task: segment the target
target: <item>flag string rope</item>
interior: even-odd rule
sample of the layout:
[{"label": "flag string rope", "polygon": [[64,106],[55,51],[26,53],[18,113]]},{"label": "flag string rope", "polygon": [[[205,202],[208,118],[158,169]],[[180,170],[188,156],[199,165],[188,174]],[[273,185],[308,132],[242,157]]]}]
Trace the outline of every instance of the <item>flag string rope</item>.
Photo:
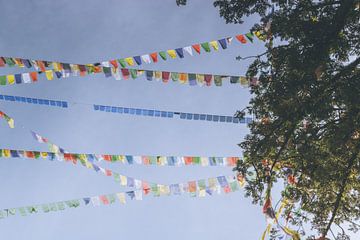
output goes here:
[{"label": "flag string rope", "polygon": [[249,117],[239,118],[235,116],[219,115],[199,113],[192,113],[173,111],[168,111],[153,109],[132,108],[128,107],[117,106],[101,105],[82,102],[73,102],[46,99],[32,98],[21,96],[4,95],[0,95],[0,100],[5,101],[21,103],[34,104],[46,106],[64,108],[68,108],[70,102],[73,105],[80,104],[78,105],[92,106],[94,111],[114,113],[121,114],[133,115],[151,117],[158,117],[172,119],[190,120],[201,121],[217,122],[224,123],[249,124],[253,122],[253,118]]},{"label": "flag string rope", "polygon": [[243,87],[253,86],[258,84],[257,78],[248,78],[244,76],[226,75],[222,74],[218,75],[206,73],[172,72],[171,71],[151,70],[127,68],[116,68],[113,66],[109,67],[99,66],[85,66],[82,68],[78,65],[74,65],[69,69],[63,69],[55,71],[51,69],[44,72],[39,71],[4,75],[0,76],[0,86],[24,84],[33,83],[37,83],[41,77],[50,81],[54,80],[55,78],[59,79],[63,79],[71,77],[83,77],[95,74],[103,73],[106,78],[112,77],[116,80],[122,80],[137,79],[140,77],[145,76],[146,81],[152,81],[161,82],[165,84],[171,82],[191,86],[223,86],[223,83],[229,83],[232,85],[237,84]]},{"label": "flag string rope", "polygon": [[[246,183],[242,180],[240,180],[235,176],[219,176],[222,178],[227,179],[231,179],[231,186],[224,187],[215,180],[218,178],[208,178],[208,186],[205,179],[189,182],[189,184],[182,184],[160,185],[156,186],[157,190],[152,186],[145,187],[141,189],[100,195],[89,197],[85,197],[69,200],[48,203],[31,205],[20,207],[0,209],[0,219],[16,215],[25,216],[35,214],[41,211],[45,213],[59,211],[67,209],[90,205],[90,201],[93,206],[108,205],[115,203],[117,200],[122,204],[126,204],[127,200],[142,200],[151,193],[154,197],[167,196],[178,196],[186,194],[184,193],[189,193],[190,197],[202,197],[218,195],[224,193],[226,194],[238,191]],[[194,189],[192,182],[196,182],[200,183],[199,187]]]},{"label": "flag string rope", "polygon": [[[201,51],[210,52],[212,47],[214,51],[218,51],[220,45],[223,50],[227,49],[227,46],[232,43],[233,37],[227,37],[221,39],[197,44],[193,44],[185,47],[181,47],[164,51],[155,52],[147,54],[140,55],[129,57],[110,60],[92,64],[85,64],[63,63],[55,61],[39,60],[28,59],[11,57],[0,57],[0,67],[10,67],[14,66],[21,67],[34,68],[37,70],[46,71],[47,68],[51,68],[55,69],[60,68],[70,68],[70,64],[77,65],[109,66],[109,64],[117,66],[119,65],[123,67],[130,66],[138,66],[145,62],[146,64],[153,63],[157,63],[159,58],[163,59],[165,62],[168,58],[173,59],[178,57],[182,59],[185,55],[184,52],[186,52],[189,56],[193,56],[193,50],[200,55]],[[241,34],[234,36],[238,41],[243,44],[247,43],[248,41],[252,42],[255,36],[261,40],[265,40],[264,31],[257,31],[255,32],[249,32],[245,34]]]},{"label": "flag string rope", "polygon": [[[30,157],[39,155],[44,156],[49,156],[59,154],[63,154],[58,156],[70,161],[80,161],[84,160],[92,162],[96,161],[99,162],[104,161],[114,163],[120,163],[130,165],[140,165],[171,166],[222,166],[235,167],[237,162],[241,158],[237,156],[219,157],[189,156],[181,156],[141,155],[117,154],[106,154],[84,153],[70,153],[66,151],[61,147],[53,143],[48,139],[33,131],[28,129],[17,121],[17,126],[25,130],[30,132],[33,137],[37,142],[47,144],[49,148],[50,152],[38,151],[6,149],[0,149],[0,156],[8,157],[12,156],[15,157],[23,155],[25,152],[29,152]],[[0,111],[0,115],[2,114],[8,117],[11,127],[14,128],[14,120],[4,113]],[[55,156],[51,157],[55,159]]]}]

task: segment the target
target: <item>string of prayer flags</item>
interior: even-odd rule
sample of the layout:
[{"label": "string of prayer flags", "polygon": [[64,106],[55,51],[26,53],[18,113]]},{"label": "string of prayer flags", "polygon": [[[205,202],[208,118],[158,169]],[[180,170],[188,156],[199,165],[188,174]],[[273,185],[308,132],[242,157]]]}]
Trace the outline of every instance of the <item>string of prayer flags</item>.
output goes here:
[{"label": "string of prayer flags", "polygon": [[64,149],[51,142],[46,138],[45,138],[38,134],[30,130],[31,134],[36,141],[40,143],[46,143],[48,145],[49,151],[53,152],[54,153],[68,153]]},{"label": "string of prayer flags", "polygon": [[13,119],[6,114],[4,112],[0,111],[0,117],[4,119],[8,124],[8,125],[10,128],[14,128],[14,119]]},{"label": "string of prayer flags", "polygon": [[[115,59],[99,63],[87,64],[74,64],[77,65],[109,66],[109,62],[113,65],[117,65],[119,64],[124,68],[127,66],[139,66],[143,63],[158,63],[158,55],[165,61],[169,58],[166,57],[168,56],[173,59],[178,57],[180,58],[184,58],[184,52],[188,53],[189,56],[193,56],[192,49],[199,54],[201,54],[201,49],[206,52],[211,52],[211,47],[215,51],[219,51],[219,44],[224,51],[230,43],[233,37],[229,37],[220,39],[201,43],[194,44],[184,47],[180,47],[174,48],[167,50],[129,57]],[[66,69],[70,68],[73,63],[63,63],[54,61],[40,60],[25,59],[21,58],[7,57],[0,57],[0,67],[12,67],[16,66],[21,68],[25,67],[29,68],[33,68],[38,71],[45,72],[49,69],[59,69],[61,68]],[[249,32],[245,34],[240,34],[235,36],[242,44],[247,43],[246,39],[253,43],[254,36],[263,41],[265,40],[262,32],[259,31],[254,34],[253,32]],[[52,72],[48,72],[49,78],[52,78],[51,73]]]},{"label": "string of prayer flags", "polygon": [[[89,206],[97,207],[98,206],[111,205],[116,203],[125,204],[129,201],[141,201],[144,197],[149,196],[151,191],[154,197],[165,196],[179,196],[188,193],[192,197],[199,197],[212,196],[222,193],[220,185],[215,183],[216,178],[210,178],[206,180],[204,179],[194,181],[190,181],[187,183],[182,183],[167,185],[155,184],[147,185],[147,188],[141,189],[107,194],[103,194],[95,196],[61,201],[49,203],[37,204],[13,208],[0,209],[0,219],[2,219],[16,215],[21,216],[27,216],[39,213],[43,213],[56,212],[74,208]],[[232,182],[232,179],[236,179],[235,176],[229,176],[224,178]]]},{"label": "string of prayer flags", "polygon": [[[188,166],[201,166],[205,167],[210,166],[218,166],[235,167],[238,160],[240,160],[240,157],[210,157],[188,156],[162,156],[158,155],[150,156],[144,155],[140,156],[130,155],[112,155],[108,154],[78,153],[68,153],[64,151],[59,151],[59,154],[55,154],[55,152],[49,152],[21,150],[16,150],[0,149],[0,157],[16,157],[39,156],[43,156],[43,158],[50,160],[58,159],[60,161],[64,161],[66,157],[66,159],[70,159],[74,162],[82,162],[86,165],[86,162],[94,163],[95,161],[100,162],[105,161],[111,163],[118,163],[130,165],[162,166],[171,166],[175,167]],[[5,154],[7,152],[10,154]]]},{"label": "string of prayer flags", "polygon": [[44,105],[51,106],[55,107],[68,108],[68,102],[64,101],[49,100],[47,99],[30,98],[18,96],[6,95],[1,95],[0,93],[0,100],[6,101],[17,102],[32,104]]},{"label": "string of prayer flags", "polygon": [[252,123],[253,119],[249,117],[246,117],[241,119],[232,116],[216,115],[193,113],[176,112],[170,111],[163,111],[151,109],[140,109],[136,108],[118,107],[114,106],[96,105],[94,103],[93,107],[94,111],[106,112],[135,115],[152,117],[175,118],[184,120],[207,121],[227,123],[236,123],[247,124]]},{"label": "string of prayer flags", "polygon": [[[79,77],[84,77],[88,75],[103,73],[106,78],[112,77],[118,80],[136,79],[144,75],[146,80],[151,81],[160,81],[167,84],[171,78],[172,82],[192,86],[210,86],[214,85],[219,87],[223,85],[224,82],[230,82],[230,84],[240,84],[243,88],[259,84],[257,78],[249,78],[242,76],[217,75],[202,73],[193,73],[173,72],[152,70],[119,68],[113,66],[105,67],[101,67],[83,66],[82,72],[80,70],[80,66],[75,65],[68,70],[54,71],[56,70],[47,70],[45,76],[46,80],[53,80],[55,75],[59,79],[67,78],[71,76]],[[28,73],[19,73],[17,79],[16,84],[29,83],[34,83],[38,82],[39,76],[42,76],[42,72],[32,72]],[[0,76],[0,85],[5,85],[14,84],[5,79],[12,79],[13,74]],[[34,78],[30,76],[36,76]]]}]

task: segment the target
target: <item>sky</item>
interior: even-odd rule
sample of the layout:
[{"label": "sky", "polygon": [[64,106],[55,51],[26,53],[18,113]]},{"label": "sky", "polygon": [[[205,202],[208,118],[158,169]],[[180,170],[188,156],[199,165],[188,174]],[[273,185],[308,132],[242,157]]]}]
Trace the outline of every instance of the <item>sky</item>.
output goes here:
[{"label": "sky", "polygon": [[[185,85],[149,82],[142,78],[131,81],[119,81],[99,75],[84,78],[74,77],[65,79],[28,84],[0,87],[0,94],[60,100],[72,102],[67,109],[0,101],[0,109],[15,119],[15,129],[9,129],[4,121],[0,122],[0,148],[47,151],[47,147],[33,140],[29,132],[33,130],[70,152],[140,155],[211,156],[241,156],[241,149],[237,146],[248,132],[248,128],[243,124],[236,124],[154,118],[96,112],[87,103],[178,111],[231,115],[248,104],[251,96],[248,89],[226,84],[222,87],[192,87]],[[226,24],[209,0],[191,0],[186,7],[177,7],[175,0],[97,1],[0,0],[0,55],[65,62],[88,63],[149,53],[227,37],[248,32],[255,19],[246,19],[245,24]],[[244,191],[203,198],[192,198],[188,196],[148,197],[141,201],[130,201],[127,205],[115,204],[108,206],[86,207],[46,214],[42,213],[26,217],[15,216],[0,221],[0,235],[2,239],[113,239],[118,237],[136,239],[234,239],[259,239],[266,223],[260,207],[251,204],[251,199],[244,198]],[[5,159],[0,159],[1,209],[45,203],[123,191],[122,187],[110,179],[81,167],[61,162],[21,159]],[[235,41],[227,50],[147,65],[143,67],[147,69],[202,73],[244,75],[249,61],[236,61],[234,57],[253,55],[263,50],[262,42],[242,45]],[[140,179],[167,184],[232,174],[232,169],[227,167],[173,167],[129,166],[117,164],[103,165],[123,174]],[[0,74],[13,73],[26,70],[17,68],[2,68]]]}]

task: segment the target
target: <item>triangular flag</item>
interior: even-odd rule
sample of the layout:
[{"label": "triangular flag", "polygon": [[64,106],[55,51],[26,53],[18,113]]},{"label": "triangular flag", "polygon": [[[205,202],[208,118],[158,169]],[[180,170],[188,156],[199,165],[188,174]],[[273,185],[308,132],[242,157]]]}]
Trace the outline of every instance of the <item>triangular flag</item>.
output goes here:
[{"label": "triangular flag", "polygon": [[245,35],[251,43],[252,41],[253,43],[253,33],[251,32],[247,33]]},{"label": "triangular flag", "polygon": [[185,47],[183,48],[189,55],[193,56],[192,47],[190,46]]},{"label": "triangular flag", "polygon": [[157,62],[158,61],[158,57],[157,52],[153,52],[155,53],[151,53],[150,55],[153,62]]},{"label": "triangular flag", "polygon": [[126,63],[124,59],[118,59],[118,61],[123,68],[127,67],[126,66]]},{"label": "triangular flag", "polygon": [[202,48],[207,52],[210,52],[210,47],[208,42],[203,42],[205,43],[201,43]]},{"label": "triangular flag", "polygon": [[217,41],[220,43],[220,44],[222,48],[222,49],[226,49],[227,47],[227,43],[226,39],[221,39]]},{"label": "triangular flag", "polygon": [[167,50],[167,52],[171,58],[176,58],[176,51],[174,50]]},{"label": "triangular flag", "polygon": [[219,48],[218,45],[218,42],[216,41],[211,41],[210,44],[213,48],[216,52]]},{"label": "triangular flag", "polygon": [[175,49],[176,51],[176,52],[180,58],[183,58],[184,57],[183,48],[179,48]]},{"label": "triangular flag", "polygon": [[150,56],[151,55],[146,54],[141,56],[142,61],[143,61],[148,64],[151,63]]},{"label": "triangular flag", "polygon": [[139,56],[134,56],[134,59],[137,64],[137,65],[141,65],[142,64],[141,57]]},{"label": "triangular flag", "polygon": [[125,58],[126,63],[130,66],[134,66],[134,59],[131,57],[127,57],[129,58]]},{"label": "triangular flag", "polygon": [[244,44],[247,42],[246,37],[245,39],[244,35],[236,35],[236,39],[240,42]]},{"label": "triangular flag", "polygon": [[160,53],[159,51],[159,54],[163,60],[167,60],[166,53],[165,51],[161,51]]},{"label": "triangular flag", "polygon": [[201,50],[200,44],[196,44],[192,45],[192,46],[197,53],[200,54],[200,50]]}]

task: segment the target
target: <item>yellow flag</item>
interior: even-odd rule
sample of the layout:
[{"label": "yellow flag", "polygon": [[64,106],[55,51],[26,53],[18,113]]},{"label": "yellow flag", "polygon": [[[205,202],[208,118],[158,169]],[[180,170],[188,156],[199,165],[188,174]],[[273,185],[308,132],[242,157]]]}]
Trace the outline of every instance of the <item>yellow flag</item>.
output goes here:
[{"label": "yellow flag", "polygon": [[171,58],[176,58],[176,51],[174,50],[167,50],[167,52]]},{"label": "yellow flag", "polygon": [[51,70],[47,70],[45,71],[46,77],[48,80],[53,80],[53,71]]},{"label": "yellow flag", "polygon": [[216,41],[213,41],[209,42],[211,46],[212,46],[215,51],[217,51],[219,49],[218,44],[218,42]]},{"label": "yellow flag", "polygon": [[3,156],[7,157],[8,159],[11,155],[10,150],[7,149],[3,149]]},{"label": "yellow flag", "polygon": [[119,200],[122,204],[125,204],[126,202],[125,193],[118,193],[116,194]]},{"label": "yellow flag", "polygon": [[155,71],[155,79],[158,80],[162,79],[162,72],[160,71]]},{"label": "yellow flag", "polygon": [[8,84],[11,85],[15,83],[15,76],[13,75],[7,75]]},{"label": "yellow flag", "polygon": [[90,169],[93,169],[93,165],[89,162],[87,160],[86,165],[86,167]]},{"label": "yellow flag", "polygon": [[134,64],[134,59],[131,57],[127,57],[129,58],[125,58],[126,63],[131,66],[135,65]]},{"label": "yellow flag", "polygon": [[48,153],[46,152],[40,152],[41,157],[44,159],[46,159],[48,155]]},{"label": "yellow flag", "polygon": [[206,190],[205,189],[201,189],[199,192],[199,197],[205,197],[206,195]]},{"label": "yellow flag", "polygon": [[202,74],[196,74],[197,83],[200,85],[203,85],[204,83],[204,75]]},{"label": "yellow flag", "polygon": [[122,186],[126,186],[127,184],[127,177],[122,175],[120,175],[120,183]]},{"label": "yellow flag", "polygon": [[14,128],[14,119],[10,118],[8,118],[7,121],[10,128]]}]

